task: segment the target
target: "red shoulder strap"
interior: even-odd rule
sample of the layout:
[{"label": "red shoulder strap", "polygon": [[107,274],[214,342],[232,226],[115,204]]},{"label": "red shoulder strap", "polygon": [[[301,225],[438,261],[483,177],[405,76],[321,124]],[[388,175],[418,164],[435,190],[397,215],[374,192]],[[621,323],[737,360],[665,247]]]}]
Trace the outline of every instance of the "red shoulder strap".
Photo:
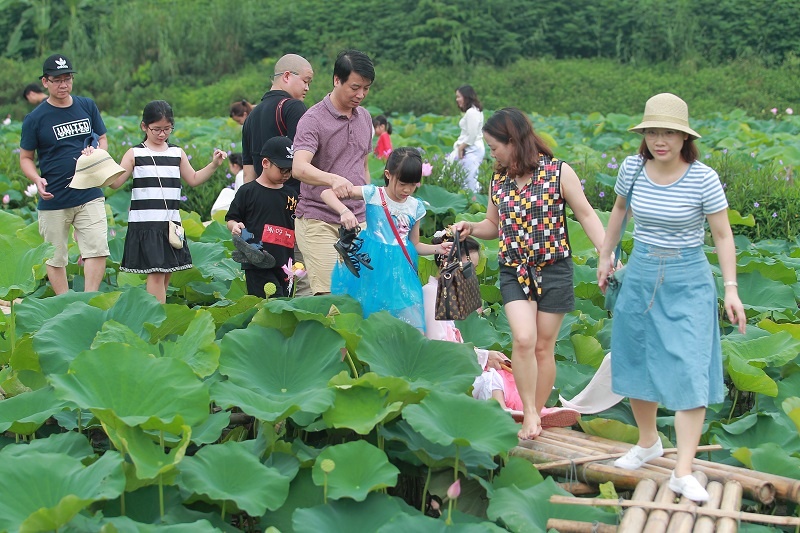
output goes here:
[{"label": "red shoulder strap", "polygon": [[386,216],[397,241],[410,265],[415,273],[417,269],[412,260],[399,234],[393,221],[387,205],[383,189],[382,187],[377,187],[381,198],[381,202]]},{"label": "red shoulder strap", "polygon": [[283,106],[286,101],[290,100],[290,98],[285,98],[280,100],[276,108],[276,114],[275,119],[276,125],[281,136],[285,136],[288,131],[286,127],[282,112]]}]

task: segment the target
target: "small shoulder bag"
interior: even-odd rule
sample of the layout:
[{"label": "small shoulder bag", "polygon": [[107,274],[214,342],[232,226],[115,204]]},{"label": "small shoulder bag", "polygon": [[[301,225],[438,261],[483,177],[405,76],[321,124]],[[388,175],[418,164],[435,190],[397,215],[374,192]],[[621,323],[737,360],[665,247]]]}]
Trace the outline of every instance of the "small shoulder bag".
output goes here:
[{"label": "small shoulder bag", "polygon": [[[604,303],[604,307],[607,311],[612,312],[621,289],[625,273],[625,266],[621,267],[607,276],[607,285]],[[643,169],[644,163],[634,177],[626,197],[626,204],[625,213],[620,230],[620,234],[614,257],[617,262],[621,256],[621,246],[628,219],[628,212],[631,206],[632,194],[636,180]]]},{"label": "small shoulder bag", "polygon": [[165,208],[168,214],[168,240],[171,247],[175,249],[180,249],[184,248],[185,236],[184,228],[180,225],[174,223],[169,215],[170,211],[168,206],[159,174],[157,164],[152,154],[150,154],[162,194],[162,198],[165,204]]}]

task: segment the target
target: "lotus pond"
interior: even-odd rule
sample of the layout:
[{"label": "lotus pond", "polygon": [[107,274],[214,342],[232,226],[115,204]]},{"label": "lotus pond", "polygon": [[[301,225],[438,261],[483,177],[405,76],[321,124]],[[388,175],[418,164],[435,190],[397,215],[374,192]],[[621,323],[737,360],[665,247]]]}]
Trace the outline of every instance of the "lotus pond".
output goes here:
[{"label": "lotus pond", "polygon": [[[471,346],[426,340],[414,329],[382,312],[364,320],[354,299],[333,296],[263,300],[247,295],[239,265],[231,260],[230,235],[220,218],[203,225],[207,207],[228,179],[221,170],[211,184],[188,192],[183,217],[195,267],[173,275],[167,304],[160,305],[144,291],[142,277],[119,272],[130,194],[123,190],[108,195],[110,257],[100,293],[71,292],[56,298],[43,282],[45,261],[52,249],[38,236],[34,205],[16,163],[19,129],[14,124],[0,130],[0,194],[10,196],[0,213],[0,299],[13,302],[10,315],[0,315],[0,433],[0,531],[444,531],[544,531],[547,517],[617,523],[615,511],[549,504],[551,494],[566,494],[551,477],[544,479],[529,462],[507,454],[517,443],[515,424],[496,403],[473,400],[467,393],[479,370]],[[739,290],[750,321],[745,336],[720,322],[728,397],[708,410],[703,442],[723,445],[710,459],[800,479],[800,282],[800,247],[797,239],[752,240],[742,234],[759,223],[753,213],[731,209],[737,246]],[[557,341],[557,393],[571,398],[588,383],[609,347],[611,323],[595,280],[595,252],[579,225],[570,223],[578,309],[566,316]],[[454,118],[426,116],[394,118],[393,145],[413,144],[424,148],[433,173],[418,195],[429,204],[423,234],[456,220],[481,220],[486,198],[466,196],[440,159],[458,134]],[[632,116],[533,117],[564,159],[576,162],[590,192],[610,194],[616,160],[636,149],[624,129],[634,123]],[[800,162],[790,121],[762,121],[757,132],[753,120],[737,115],[701,125],[706,151],[723,162],[726,148],[757,152],[750,164],[784,176],[785,167],[771,168],[775,156],[789,169]],[[485,242],[484,258],[478,268],[486,311],[458,324],[467,343],[510,353],[511,340],[497,285],[497,242]],[[200,165],[213,147],[236,148],[238,132],[229,121],[180,120],[174,137]],[[580,422],[583,432],[633,443],[638,435],[629,407],[624,403]],[[108,117],[111,152],[119,158],[127,145],[140,140],[135,117]],[[658,424],[665,442],[674,440],[672,412],[661,411]],[[76,291],[84,285],[75,245],[68,274]],[[764,507],[747,501],[758,512],[797,514],[795,506]],[[419,274],[424,281],[436,267],[423,257]],[[705,249],[722,289],[713,247]],[[425,494],[443,503],[438,516]],[[775,531],[761,526],[742,526],[742,531]],[[375,177],[381,173],[381,162],[370,161]]]}]

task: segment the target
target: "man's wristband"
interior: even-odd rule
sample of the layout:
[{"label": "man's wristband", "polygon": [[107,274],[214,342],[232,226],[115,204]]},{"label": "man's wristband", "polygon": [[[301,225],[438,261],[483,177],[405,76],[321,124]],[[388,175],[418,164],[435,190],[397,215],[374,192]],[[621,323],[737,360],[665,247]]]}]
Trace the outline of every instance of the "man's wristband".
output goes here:
[{"label": "man's wristband", "polygon": [[340,218],[342,216],[349,211],[350,211],[349,208],[345,207],[345,209],[339,213]]}]

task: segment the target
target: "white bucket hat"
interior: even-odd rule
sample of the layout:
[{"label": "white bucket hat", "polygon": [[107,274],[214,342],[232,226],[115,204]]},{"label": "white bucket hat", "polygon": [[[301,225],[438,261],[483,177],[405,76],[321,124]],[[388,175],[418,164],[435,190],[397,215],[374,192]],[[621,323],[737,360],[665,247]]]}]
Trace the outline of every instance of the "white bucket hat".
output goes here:
[{"label": "white bucket hat", "polygon": [[689,123],[688,106],[682,99],[675,95],[670,93],[661,93],[652,97],[646,102],[644,114],[641,123],[627,130],[638,133],[644,133],[643,130],[651,128],[662,128],[680,131],[688,134],[691,138],[696,139],[702,137],[696,132],[690,128]]},{"label": "white bucket hat", "polygon": [[118,177],[126,171],[103,149],[95,148],[90,155],[81,155],[77,161],[75,174],[68,186],[75,189],[85,189],[97,187],[104,187],[109,185]]}]

